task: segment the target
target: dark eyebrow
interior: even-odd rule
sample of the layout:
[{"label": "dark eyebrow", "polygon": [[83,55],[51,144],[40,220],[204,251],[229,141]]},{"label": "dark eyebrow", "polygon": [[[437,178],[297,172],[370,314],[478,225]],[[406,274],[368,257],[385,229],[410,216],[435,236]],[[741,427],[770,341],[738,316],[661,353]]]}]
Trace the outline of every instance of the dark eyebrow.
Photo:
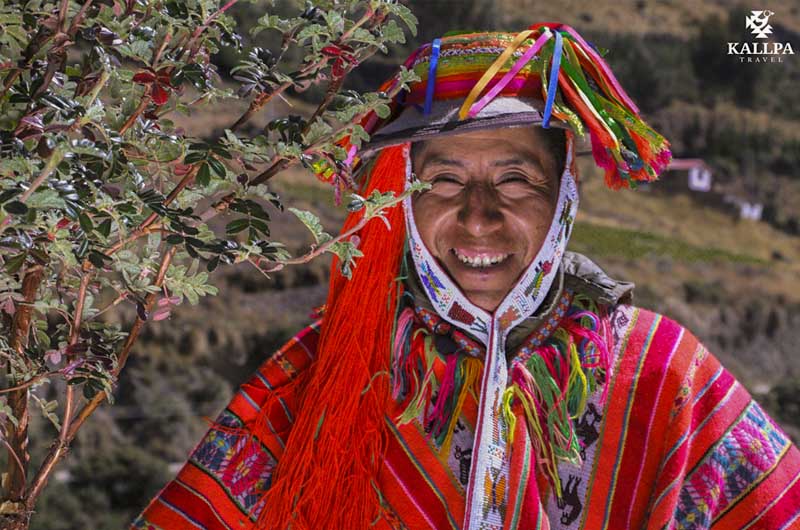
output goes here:
[{"label": "dark eyebrow", "polygon": [[465,165],[459,160],[444,157],[439,155],[435,155],[431,157],[423,160],[422,167],[430,165],[434,165],[453,166],[461,168],[465,168]]},{"label": "dark eyebrow", "polygon": [[[526,156],[516,156],[511,158],[496,160],[491,163],[491,167],[495,168],[499,168],[511,166],[526,166],[534,168],[539,171],[543,170],[541,162],[538,159]],[[420,169],[421,170],[430,165],[435,166],[448,166],[455,167],[465,170],[466,166],[461,160],[449,158],[445,156],[435,154],[430,157],[423,159]]]}]

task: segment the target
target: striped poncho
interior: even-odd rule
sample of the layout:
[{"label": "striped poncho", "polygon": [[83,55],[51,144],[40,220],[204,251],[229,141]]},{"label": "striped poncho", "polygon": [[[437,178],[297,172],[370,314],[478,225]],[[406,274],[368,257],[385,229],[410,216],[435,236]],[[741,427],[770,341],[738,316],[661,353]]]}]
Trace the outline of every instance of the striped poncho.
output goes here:
[{"label": "striped poncho", "polygon": [[[524,435],[525,419],[519,410],[511,450],[509,479],[487,477],[481,485],[490,500],[482,509],[503,523],[490,528],[517,529],[758,529],[771,530],[800,528],[800,454],[780,428],[690,332],[667,317],[629,305],[617,304],[603,313],[613,338],[610,369],[574,422],[582,456],[579,463],[560,462],[557,469],[561,492],[555,496],[551,482],[535,459],[530,440]],[[267,412],[271,435],[260,440],[255,449],[235,431],[258,417],[267,395],[307,368],[315,354],[320,322],[303,330],[267,361],[240,389],[193,452],[185,466],[133,523],[135,529],[251,529],[262,508],[259,495],[269,487],[272,473],[292,425],[295,402],[289,397]],[[386,410],[390,437],[377,485],[382,513],[374,528],[441,529],[462,528],[478,399],[476,388],[465,389],[465,398],[444,452],[427,422],[398,420],[408,408],[396,402]],[[447,377],[446,357],[436,352],[433,375],[439,381]],[[425,319],[415,318],[414,329],[426,333]],[[558,328],[558,323],[537,330],[544,335]],[[569,311],[555,311],[555,316],[568,319]]]}]

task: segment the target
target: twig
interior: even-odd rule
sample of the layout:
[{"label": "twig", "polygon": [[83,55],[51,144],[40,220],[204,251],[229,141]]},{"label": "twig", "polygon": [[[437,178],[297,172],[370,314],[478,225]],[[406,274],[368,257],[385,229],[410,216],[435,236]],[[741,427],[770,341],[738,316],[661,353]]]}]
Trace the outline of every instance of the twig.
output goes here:
[{"label": "twig", "polygon": [[61,0],[61,3],[58,14],[58,21],[57,26],[62,33],[66,30],[66,22],[68,14],[69,0]]},{"label": "twig", "polygon": [[14,449],[10,445],[7,440],[0,438],[7,449],[7,452],[12,456],[18,467],[20,473],[21,473],[23,481],[26,480],[26,472],[25,467]]},{"label": "twig", "polygon": [[132,242],[153,232],[163,231],[162,227],[157,225],[134,229],[128,237],[120,240],[111,247],[103,252],[110,257],[111,256]]},{"label": "twig", "polygon": [[197,41],[202,33],[207,29],[214,20],[233,6],[239,0],[229,0],[226,4],[208,17],[201,26],[197,27],[193,33],[191,38],[185,47],[189,49],[189,61],[191,61],[199,51],[199,47]]},{"label": "twig", "polygon": [[256,114],[274,97],[282,93],[294,84],[291,82],[285,82],[274,90],[268,93],[266,92],[262,92],[257,95],[249,105],[247,110],[228,128],[232,131],[235,131],[251,119]]},{"label": "twig", "polygon": [[95,320],[95,319],[114,307],[115,307],[128,298],[130,292],[126,291],[122,291],[114,300],[96,313],[91,316],[89,320]]},{"label": "twig", "polygon": [[141,100],[138,106],[121,127],[119,133],[121,137],[134,123],[135,123],[139,116],[143,113],[150,101],[149,87],[146,88]]},{"label": "twig", "polygon": [[261,269],[259,265],[263,261],[269,261],[260,256],[255,259],[247,260],[254,263],[262,272],[267,273],[279,271],[288,265],[304,264],[327,251],[334,245],[349,238],[360,230],[371,220],[377,217],[382,212],[389,208],[395,207],[405,199],[405,194],[400,194],[377,210],[369,215],[365,215],[350,229],[329,240],[303,255],[299,257],[280,261],[272,268],[266,269]]},{"label": "twig", "polygon": [[79,24],[82,22],[86,12],[93,2],[93,0],[86,0],[82,5],[80,9],[76,15],[73,19],[68,30],[67,29],[67,34],[72,38],[76,35]]},{"label": "twig", "polygon": [[[77,343],[80,337],[80,329],[82,322],[82,317],[88,285],[91,278],[91,270],[90,263],[86,261],[83,267],[83,272],[79,286],[74,312],[70,336],[68,341],[69,345],[73,345]],[[65,406],[63,416],[63,421],[59,433],[59,443],[66,445],[69,443],[66,438],[72,417],[75,399],[75,387],[67,384],[65,396]],[[68,355],[67,360],[72,361],[75,355]]]},{"label": "twig", "polygon": [[33,385],[41,379],[45,378],[59,374],[59,371],[53,372],[47,372],[39,374],[24,382],[14,386],[2,389],[0,389],[0,394],[6,393],[27,388]]},{"label": "twig", "polygon": [[[294,85],[293,81],[288,81],[269,92],[261,92],[253,99],[248,108],[236,121],[229,129],[234,131],[243,125],[248,121],[266,105],[273,97],[279,96]],[[315,70],[320,69],[326,65],[328,61],[328,57],[323,57],[320,61],[309,63],[296,74],[296,77],[301,77]]]},{"label": "twig", "polygon": [[340,43],[345,43],[355,31],[375,16],[375,12],[369,7],[368,7],[364,15],[350,28],[341,35],[336,41]]},{"label": "twig", "polygon": [[153,56],[151,63],[152,68],[155,70],[158,63],[164,50],[171,40],[172,35],[169,29],[164,36],[163,40],[157,51]]},{"label": "twig", "polygon": [[[140,332],[146,321],[137,317],[122,348],[118,357],[118,361],[116,367],[111,372],[113,377],[116,378],[125,366],[133,346],[137,339]],[[79,412],[73,421],[66,439],[71,440],[77,432],[82,424],[106,398],[105,392],[101,391],[92,398]],[[162,286],[169,266],[178,248],[173,246],[166,252],[159,269],[154,285],[158,287]],[[156,293],[149,293],[145,298],[145,310],[149,312],[157,297]]]},{"label": "twig", "polygon": [[[198,164],[193,166],[183,177],[175,187],[166,197],[162,204],[166,206],[175,200],[180,193],[184,189],[192,182],[199,170],[200,165]],[[158,215],[156,213],[152,213],[142,222],[136,230],[140,231],[147,228],[158,219]]]}]

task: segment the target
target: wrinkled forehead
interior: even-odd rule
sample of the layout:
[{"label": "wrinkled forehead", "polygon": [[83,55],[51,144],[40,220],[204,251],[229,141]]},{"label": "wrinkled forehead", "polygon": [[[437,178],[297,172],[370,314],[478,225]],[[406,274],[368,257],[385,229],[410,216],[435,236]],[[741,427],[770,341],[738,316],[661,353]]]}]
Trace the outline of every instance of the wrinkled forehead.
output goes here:
[{"label": "wrinkled forehead", "polygon": [[410,144],[410,157],[414,172],[420,172],[424,167],[443,163],[468,166],[472,162],[492,165],[527,164],[536,166],[556,179],[562,172],[568,149],[567,132],[562,129],[543,129],[532,125],[491,130],[478,131],[417,141]]}]

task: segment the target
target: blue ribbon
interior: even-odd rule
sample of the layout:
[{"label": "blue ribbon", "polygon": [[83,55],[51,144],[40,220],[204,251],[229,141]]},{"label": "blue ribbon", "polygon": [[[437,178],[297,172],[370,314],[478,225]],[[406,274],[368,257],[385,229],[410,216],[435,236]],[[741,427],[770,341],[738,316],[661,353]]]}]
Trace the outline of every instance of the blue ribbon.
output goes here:
[{"label": "blue ribbon", "polygon": [[561,62],[563,41],[560,31],[554,31],[556,37],[552,59],[549,82],[548,83],[547,98],[543,115],[542,128],[549,128],[549,123],[551,115],[558,83],[558,76]]},{"label": "blue ribbon", "polygon": [[424,115],[430,114],[434,95],[436,71],[438,62],[441,44],[441,39],[437,38],[432,42],[432,46],[430,59],[425,101],[423,111]]}]

